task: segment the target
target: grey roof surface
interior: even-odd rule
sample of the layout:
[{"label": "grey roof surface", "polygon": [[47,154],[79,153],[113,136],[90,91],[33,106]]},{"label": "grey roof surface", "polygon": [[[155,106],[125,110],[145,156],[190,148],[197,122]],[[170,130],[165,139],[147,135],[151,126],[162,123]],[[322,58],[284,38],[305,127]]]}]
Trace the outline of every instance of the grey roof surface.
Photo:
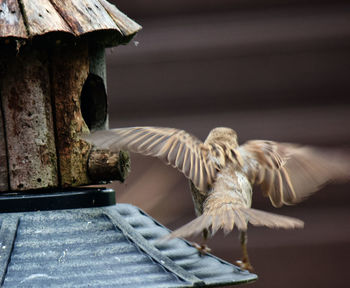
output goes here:
[{"label": "grey roof surface", "polygon": [[166,242],[158,242],[160,238],[168,233],[167,229],[159,224],[136,207],[126,204],[119,204],[109,207],[0,214],[1,227],[0,234],[0,270],[3,276],[3,287],[183,287],[221,285],[235,284],[255,280],[256,276],[240,269],[211,255],[199,256],[198,251],[185,241],[178,239]]}]

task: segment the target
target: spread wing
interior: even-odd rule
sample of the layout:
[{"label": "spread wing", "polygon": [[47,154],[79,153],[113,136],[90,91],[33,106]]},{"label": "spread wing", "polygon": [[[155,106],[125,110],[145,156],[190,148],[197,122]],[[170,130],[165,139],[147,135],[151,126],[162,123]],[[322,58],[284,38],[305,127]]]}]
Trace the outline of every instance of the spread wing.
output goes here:
[{"label": "spread wing", "polygon": [[193,182],[196,187],[202,191],[206,191],[207,187],[214,182],[216,172],[215,165],[210,156],[210,148],[198,139],[185,131],[172,128],[152,127],[130,127],[125,128],[97,131],[85,137],[86,140],[92,143],[99,148],[113,151],[117,151],[123,149],[133,152],[160,158],[167,164],[171,165],[179,170],[188,178]]},{"label": "spread wing", "polygon": [[350,156],[346,154],[324,149],[326,150],[316,148],[285,143],[278,143],[270,141],[255,140],[249,141],[238,148],[244,161],[244,168],[252,183],[260,185],[264,195],[269,197],[272,203],[275,207],[279,207],[285,204],[290,205],[301,201],[312,193],[317,191],[324,185],[331,181],[344,181],[350,179]]}]

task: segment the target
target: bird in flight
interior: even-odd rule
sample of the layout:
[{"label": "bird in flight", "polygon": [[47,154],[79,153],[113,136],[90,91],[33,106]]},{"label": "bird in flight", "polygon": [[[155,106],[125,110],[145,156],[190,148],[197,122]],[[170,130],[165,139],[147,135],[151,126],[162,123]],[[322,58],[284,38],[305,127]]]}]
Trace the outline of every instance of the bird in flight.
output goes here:
[{"label": "bird in flight", "polygon": [[[204,142],[183,130],[159,127],[130,127],[107,130],[99,130],[85,137],[98,148],[113,151],[118,151],[122,149],[141,154],[156,157],[179,170],[190,180],[190,184],[194,206],[197,218],[169,234],[166,238],[195,236],[203,232],[204,244],[208,236],[214,235],[219,229],[223,229],[224,233],[228,233],[236,226],[240,233],[240,239],[243,255],[241,261],[236,262],[244,269],[253,270],[249,260],[247,249],[247,229],[248,223],[257,226],[265,226],[271,228],[303,228],[304,222],[295,218],[275,214],[251,208],[252,200],[253,186],[260,186],[263,195],[269,197],[273,206],[291,205],[301,201],[330,181],[341,181],[350,179],[350,158],[333,151],[287,143],[281,143],[263,140],[252,140],[238,146],[237,133],[230,128],[220,127],[212,129]],[[203,244],[199,248],[205,251],[207,246]]]}]

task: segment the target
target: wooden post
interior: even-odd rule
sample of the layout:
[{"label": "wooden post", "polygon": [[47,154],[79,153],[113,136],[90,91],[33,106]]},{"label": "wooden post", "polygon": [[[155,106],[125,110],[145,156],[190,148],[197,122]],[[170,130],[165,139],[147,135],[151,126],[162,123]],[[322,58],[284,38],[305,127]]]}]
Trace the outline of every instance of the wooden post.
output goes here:
[{"label": "wooden post", "polygon": [[46,49],[38,50],[32,47],[26,47],[21,49],[18,55],[13,55],[7,62],[7,70],[2,80],[1,91],[0,91],[2,103],[6,133],[10,183],[9,184],[11,190],[21,190],[36,189],[57,186],[58,182],[57,175],[57,165],[56,150],[54,140],[52,112],[51,105],[50,90],[49,64]]},{"label": "wooden post", "polygon": [[7,158],[6,145],[4,131],[4,125],[2,111],[1,99],[0,102],[0,191],[6,191],[9,189],[8,180],[8,167]]},{"label": "wooden post", "polygon": [[89,130],[83,119],[80,107],[80,97],[83,86],[89,72],[88,47],[87,42],[79,42],[68,45],[62,44],[54,49],[52,57],[52,92],[55,104],[55,117],[57,140],[56,140],[59,159],[60,182],[63,187],[84,185],[90,183],[87,173],[87,165],[88,155],[91,147],[90,144],[80,138],[81,133],[88,133]]},{"label": "wooden post", "polygon": [[[6,142],[5,138],[6,139],[4,123],[3,114],[2,112],[3,110],[1,98],[1,92],[2,80],[6,72],[5,63],[4,59],[0,59],[0,191],[7,191],[9,188],[8,177],[9,179],[8,172],[8,163],[7,159]],[[3,55],[6,55],[5,49],[0,49],[0,53],[3,53]]]}]

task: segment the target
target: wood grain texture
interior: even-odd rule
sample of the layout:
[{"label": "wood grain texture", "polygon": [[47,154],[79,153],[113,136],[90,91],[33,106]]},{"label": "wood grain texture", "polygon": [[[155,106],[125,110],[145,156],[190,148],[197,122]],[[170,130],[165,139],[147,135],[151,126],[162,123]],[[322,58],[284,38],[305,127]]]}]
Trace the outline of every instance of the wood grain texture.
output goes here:
[{"label": "wood grain texture", "polygon": [[62,31],[72,33],[69,27],[64,20],[55,9],[52,5],[49,0],[34,0],[36,1],[28,0],[21,0],[25,13],[26,19],[26,25],[30,34],[29,36],[32,37],[37,35],[41,35],[49,32],[58,31]]},{"label": "wood grain texture", "polygon": [[87,161],[90,148],[90,144],[80,139],[81,133],[88,133],[88,129],[83,119],[80,107],[80,97],[83,85],[88,76],[89,69],[88,52],[88,48],[87,43],[80,43],[73,47],[57,47],[52,56],[52,91],[55,103],[56,127],[57,140],[56,140],[59,157],[59,166],[61,178],[61,185],[64,187],[73,186],[77,186],[90,183],[87,173]]},{"label": "wood grain texture", "polygon": [[99,181],[97,182],[105,181],[118,180],[124,182],[130,171],[130,161],[129,154],[123,151],[115,152],[111,152],[107,150],[99,150],[93,149],[89,155],[88,164],[88,170],[90,178],[94,181]]},{"label": "wood grain texture", "polygon": [[0,0],[0,37],[11,37],[26,38],[27,34],[23,19],[17,0]]},{"label": "wood grain texture", "polygon": [[47,54],[43,51],[23,50],[16,57],[8,61],[8,70],[3,80],[1,94],[6,130],[9,167],[10,190],[23,190],[43,188],[57,186],[58,182],[57,175],[57,168],[56,151],[54,141],[53,123],[50,99],[49,75]]},{"label": "wood grain texture", "polygon": [[[129,37],[141,29],[140,25],[130,19],[113,5],[104,0],[67,0],[63,1],[57,0],[0,0],[0,37],[13,37],[26,39],[52,32],[66,32],[76,36],[95,31],[110,31],[115,32],[119,39],[119,35],[125,36],[125,39],[120,39],[122,43],[131,39]],[[112,35],[102,37],[113,38]]]},{"label": "wood grain texture", "polygon": [[75,35],[79,35],[97,30],[114,29],[118,30],[121,34],[121,32],[118,27],[111,18],[105,9],[101,5],[98,0],[68,0],[64,1],[58,0],[50,0],[56,9],[69,25],[71,29]]},{"label": "wood grain texture", "polygon": [[8,169],[7,156],[5,139],[4,130],[4,125],[2,111],[1,102],[1,98],[0,101],[0,191],[7,191],[9,187],[8,184]]},{"label": "wood grain texture", "polygon": [[108,1],[104,0],[99,0],[99,1],[106,10],[117,25],[123,34],[125,36],[129,36],[134,34],[140,30],[143,28],[137,23],[131,19],[129,18],[123,13],[115,6],[109,3]]}]

